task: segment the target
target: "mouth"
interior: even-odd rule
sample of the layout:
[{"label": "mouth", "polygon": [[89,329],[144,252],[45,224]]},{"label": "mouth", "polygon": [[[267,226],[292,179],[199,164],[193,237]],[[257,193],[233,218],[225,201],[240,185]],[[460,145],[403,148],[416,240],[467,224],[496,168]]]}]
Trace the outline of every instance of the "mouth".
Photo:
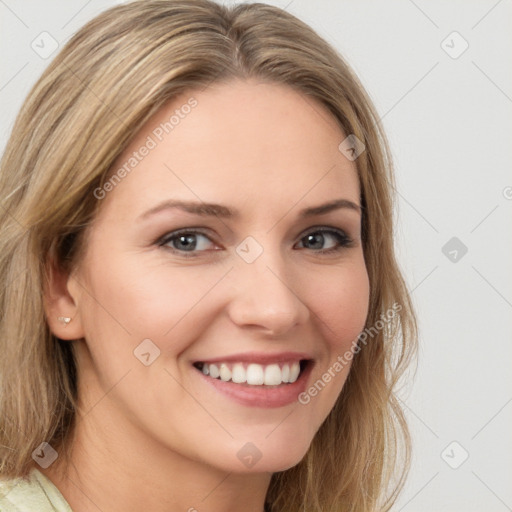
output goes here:
[{"label": "mouth", "polygon": [[269,364],[258,364],[258,363],[218,361],[214,362],[204,362],[200,361],[193,363],[194,368],[210,379],[234,384],[246,387],[267,388],[276,388],[284,386],[290,386],[299,380],[305,374],[307,369],[312,365],[313,360],[307,359],[273,362]]},{"label": "mouth", "polygon": [[297,403],[299,395],[305,390],[315,362],[313,359],[303,359],[298,356],[293,357],[285,356],[276,358],[271,356],[262,356],[258,357],[248,357],[241,361],[236,357],[226,360],[218,359],[214,361],[198,361],[193,364],[193,372],[198,378],[199,385],[204,387],[205,393],[213,390],[236,404],[248,407],[255,407],[268,409],[282,407]]}]

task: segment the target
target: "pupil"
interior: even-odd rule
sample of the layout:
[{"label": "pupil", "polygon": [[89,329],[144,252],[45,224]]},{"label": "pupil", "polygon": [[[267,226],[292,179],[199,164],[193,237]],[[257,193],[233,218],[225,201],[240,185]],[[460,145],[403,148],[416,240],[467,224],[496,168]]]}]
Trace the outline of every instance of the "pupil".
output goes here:
[{"label": "pupil", "polygon": [[179,240],[180,245],[181,243],[182,245],[184,240],[184,248],[187,249],[194,249],[196,244],[194,237],[196,235],[181,235],[178,240]]},{"label": "pupil", "polygon": [[320,233],[316,234],[312,234],[308,235],[308,243],[311,242],[313,242],[314,244],[315,238],[319,242],[320,248],[323,244],[323,235]]}]

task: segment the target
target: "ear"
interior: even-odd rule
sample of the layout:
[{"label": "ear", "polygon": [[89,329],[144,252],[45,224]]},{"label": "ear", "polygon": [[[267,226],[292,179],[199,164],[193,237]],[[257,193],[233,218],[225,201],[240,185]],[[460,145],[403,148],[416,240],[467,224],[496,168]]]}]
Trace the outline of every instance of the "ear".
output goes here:
[{"label": "ear", "polygon": [[79,294],[77,286],[70,286],[70,283],[73,279],[69,273],[65,271],[56,264],[54,258],[49,258],[47,265],[47,279],[44,284],[43,299],[45,312],[48,324],[52,333],[57,337],[63,340],[76,340],[84,337],[84,334],[78,306],[79,300]]}]

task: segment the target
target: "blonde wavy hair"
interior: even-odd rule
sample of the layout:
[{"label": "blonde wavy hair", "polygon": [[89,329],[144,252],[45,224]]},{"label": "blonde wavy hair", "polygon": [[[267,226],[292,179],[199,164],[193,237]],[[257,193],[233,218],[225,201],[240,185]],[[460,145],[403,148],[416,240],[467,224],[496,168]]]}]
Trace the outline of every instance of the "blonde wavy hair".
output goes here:
[{"label": "blonde wavy hair", "polygon": [[393,239],[393,172],[388,146],[372,103],[355,75],[337,52],[305,24],[281,9],[259,3],[238,5],[228,8],[206,0],[140,0],[109,9],[85,25],[62,49],[30,92],[18,116],[0,164],[0,188],[3,197],[0,212],[0,476],[7,478],[26,476],[35,464],[30,454],[43,440],[61,448],[69,445],[76,419],[77,403],[76,368],[72,345],[53,336],[44,317],[43,296],[50,258],[67,271],[75,266],[81,254],[84,234],[100,203],[92,192],[104,183],[113,163],[144,123],[166,103],[180,93],[237,78],[255,78],[286,85],[326,106],[346,134],[355,134],[367,148],[356,160],[361,189],[363,250],[370,281],[370,304],[366,327],[371,327],[397,302],[401,312],[379,330],[354,358],[350,374],[331,413],[319,429],[304,459],[291,469],[273,474],[266,501],[271,512],[366,512],[390,509],[402,487],[410,462],[410,438],[400,402],[394,393],[398,380],[415,355],[417,332],[414,310],[394,254]]}]

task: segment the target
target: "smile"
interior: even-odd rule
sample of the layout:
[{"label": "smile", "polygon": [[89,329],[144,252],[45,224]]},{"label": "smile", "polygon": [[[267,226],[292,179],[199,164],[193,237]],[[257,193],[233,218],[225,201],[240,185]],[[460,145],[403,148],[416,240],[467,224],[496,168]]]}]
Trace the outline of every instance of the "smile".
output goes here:
[{"label": "smile", "polygon": [[299,394],[305,389],[315,363],[313,359],[279,358],[272,360],[268,357],[262,357],[259,363],[252,361],[241,361],[234,358],[229,361],[218,359],[214,361],[206,362],[202,361],[193,363],[194,372],[207,388],[215,390],[230,400],[244,406],[266,408],[273,408],[286,406],[297,402]]},{"label": "smile", "polygon": [[233,362],[220,362],[214,363],[198,362],[193,365],[206,376],[226,382],[231,382],[237,384],[245,384],[249,386],[278,386],[284,384],[291,384],[297,381],[301,372],[307,364],[307,360],[295,361],[275,363],[265,365],[255,363]]}]

